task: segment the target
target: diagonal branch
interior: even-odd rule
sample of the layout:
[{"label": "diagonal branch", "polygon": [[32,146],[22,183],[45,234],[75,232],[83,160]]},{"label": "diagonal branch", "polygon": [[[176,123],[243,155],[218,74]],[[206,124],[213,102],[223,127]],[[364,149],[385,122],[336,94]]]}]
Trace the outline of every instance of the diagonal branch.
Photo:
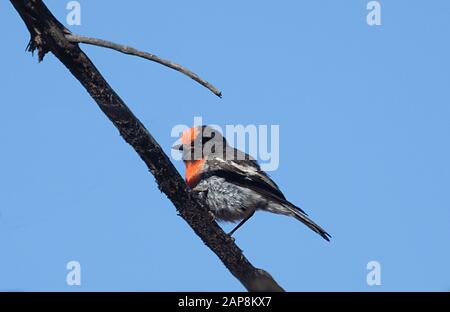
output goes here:
[{"label": "diagonal branch", "polygon": [[144,126],[106,81],[96,67],[78,45],[68,40],[65,35],[68,31],[56,19],[41,0],[10,0],[13,5],[25,23],[31,35],[29,50],[33,52],[37,49],[39,54],[39,60],[42,60],[46,53],[51,52],[66,66],[73,75],[83,86],[118,130],[126,142],[130,144],[145,163],[155,178],[159,188],[172,202],[181,216],[202,240],[220,259],[232,274],[250,291],[284,291],[269,274],[263,270],[255,268],[246,258],[231,238],[211,219],[207,206],[189,190],[184,181],[160,146]]},{"label": "diagonal branch", "polygon": [[161,58],[153,54],[139,50],[129,46],[119,44],[101,39],[94,38],[72,34],[66,34],[66,38],[71,42],[76,43],[81,43],[93,45],[106,48],[112,49],[125,54],[132,55],[146,59],[163,65],[180,72],[184,74],[208,89],[212,92],[218,97],[222,97],[222,92],[208,82],[204,80],[196,74],[183,66]]}]

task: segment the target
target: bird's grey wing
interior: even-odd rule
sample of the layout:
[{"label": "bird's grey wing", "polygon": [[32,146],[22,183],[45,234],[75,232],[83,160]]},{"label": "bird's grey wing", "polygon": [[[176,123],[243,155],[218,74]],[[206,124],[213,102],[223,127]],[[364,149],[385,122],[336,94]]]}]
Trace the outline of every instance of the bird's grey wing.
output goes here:
[{"label": "bird's grey wing", "polygon": [[[252,190],[271,200],[296,207],[296,206],[286,200],[286,198],[277,185],[264,171],[262,171],[258,163],[254,159],[231,161],[233,160],[225,160],[218,158],[208,160],[208,169],[202,174],[202,178],[206,178],[210,176],[218,176],[224,178],[229,182]],[[303,210],[297,207],[300,212],[306,214]]]}]

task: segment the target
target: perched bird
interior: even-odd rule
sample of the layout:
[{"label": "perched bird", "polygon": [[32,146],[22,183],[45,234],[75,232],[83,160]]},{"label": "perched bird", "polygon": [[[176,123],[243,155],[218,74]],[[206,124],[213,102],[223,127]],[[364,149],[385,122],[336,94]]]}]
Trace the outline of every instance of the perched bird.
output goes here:
[{"label": "perched bird", "polygon": [[249,155],[230,146],[220,132],[208,126],[197,126],[184,131],[180,139],[181,143],[171,148],[181,151],[186,168],[185,179],[192,191],[199,192],[205,200],[216,220],[234,222],[242,220],[229,234],[231,235],[251,217],[258,210],[268,211],[273,213],[291,216],[302,222],[311,229],[328,241],[331,236],[323,229],[311,220],[303,210],[288,201],[273,180],[262,170],[257,162]]}]

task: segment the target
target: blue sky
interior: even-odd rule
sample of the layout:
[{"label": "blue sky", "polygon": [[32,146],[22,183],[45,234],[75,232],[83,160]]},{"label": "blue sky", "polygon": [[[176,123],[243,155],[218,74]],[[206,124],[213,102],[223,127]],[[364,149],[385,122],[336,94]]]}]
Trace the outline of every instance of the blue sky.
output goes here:
[{"label": "blue sky", "polygon": [[[366,1],[229,1],[218,3],[207,1],[81,1],[81,26],[69,26],[73,32],[129,44],[185,65],[219,87],[225,96],[221,100],[183,75],[156,64],[96,47],[82,46],[101,72],[169,154],[172,143],[171,128],[178,124],[192,124],[195,116],[201,116],[206,124],[280,125],[280,166],[271,175],[290,200],[305,209],[313,219],[334,236],[329,244],[294,219],[259,212],[236,235],[236,242],[255,266],[266,269],[289,291],[450,291],[450,168],[450,93],[450,46],[448,42],[450,1],[381,1],[382,25],[369,27],[366,22]],[[0,290],[63,291],[239,291],[243,288],[181,218],[169,200],[160,192],[148,170],[70,73],[51,54],[40,64],[24,50],[30,35],[9,1],[0,2],[3,48],[0,63],[2,118],[0,126]],[[373,260],[380,262],[382,286],[368,286],[366,264]],[[81,286],[66,285],[67,263],[74,260],[81,264]],[[66,21],[66,1],[45,1],[60,21]],[[177,161],[176,166],[183,173],[183,165]]]}]

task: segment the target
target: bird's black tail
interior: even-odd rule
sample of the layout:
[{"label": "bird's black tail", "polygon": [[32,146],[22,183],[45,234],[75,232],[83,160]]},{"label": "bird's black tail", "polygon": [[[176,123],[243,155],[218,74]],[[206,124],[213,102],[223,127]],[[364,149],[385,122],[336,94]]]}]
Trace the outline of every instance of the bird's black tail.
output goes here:
[{"label": "bird's black tail", "polygon": [[303,223],[315,232],[322,236],[325,240],[330,241],[331,235],[329,234],[322,228],[313,221],[299,208],[290,203],[288,204],[283,204],[281,205],[289,211],[289,215],[291,215]]}]

